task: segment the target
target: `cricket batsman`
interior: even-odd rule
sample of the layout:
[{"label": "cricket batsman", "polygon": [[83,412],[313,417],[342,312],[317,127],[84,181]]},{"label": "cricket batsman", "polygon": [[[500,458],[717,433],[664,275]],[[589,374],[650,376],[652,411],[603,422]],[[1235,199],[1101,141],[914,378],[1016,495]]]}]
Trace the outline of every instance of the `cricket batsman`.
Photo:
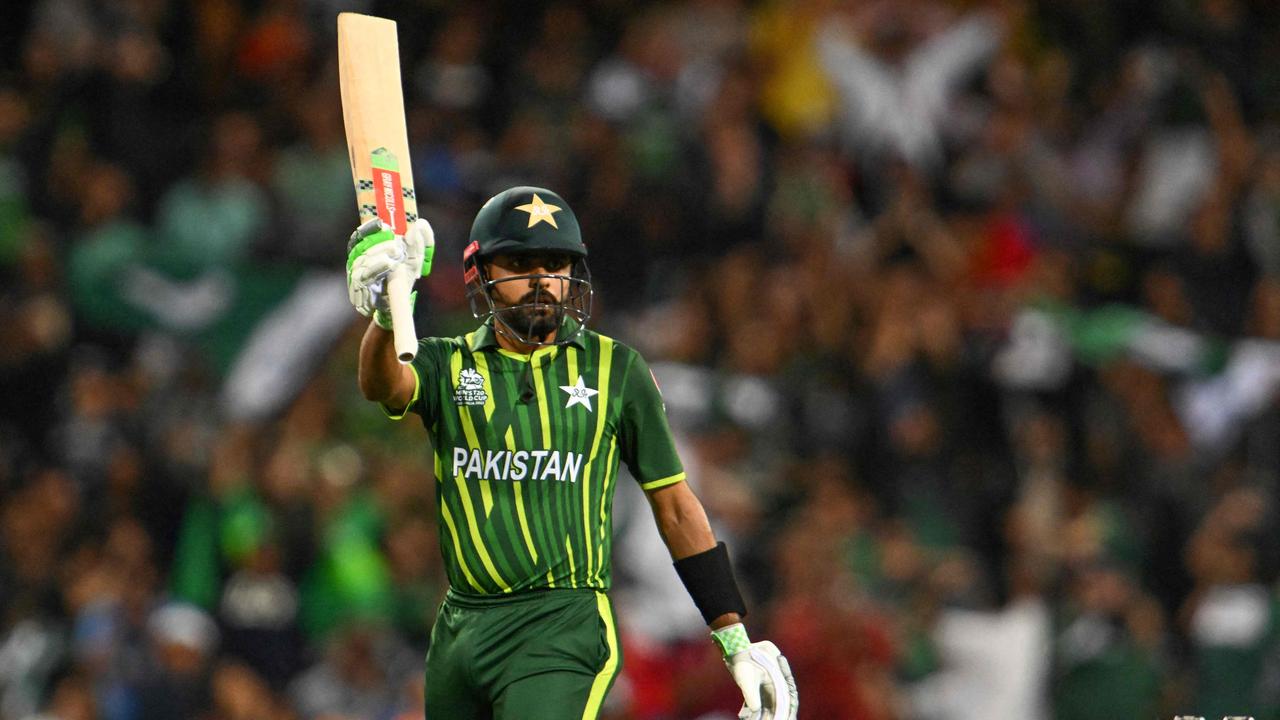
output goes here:
[{"label": "cricket batsman", "polygon": [[700,502],[690,490],[670,432],[660,392],[644,359],[632,348],[589,329],[592,289],[579,225],[566,200],[548,189],[515,186],[491,198],[477,213],[464,254],[464,280],[472,311],[482,323],[465,337],[420,339],[417,357],[408,366],[398,363],[385,294],[385,278],[403,264],[422,277],[430,272],[435,240],[430,225],[420,218],[400,237],[373,220],[353,233],[347,262],[349,297],[359,313],[372,318],[360,347],[358,379],[362,394],[397,420],[415,412],[429,433],[434,454],[439,535],[450,586],[434,624],[426,666],[426,715],[429,720],[558,720],[595,718],[621,667],[621,651],[610,599],[612,507],[619,463],[624,461],[645,492],[678,574],[705,619],[745,700],[739,718],[794,720],[799,698],[787,661],[771,642],[750,642],[741,620],[746,611],[724,543],[717,543]]}]

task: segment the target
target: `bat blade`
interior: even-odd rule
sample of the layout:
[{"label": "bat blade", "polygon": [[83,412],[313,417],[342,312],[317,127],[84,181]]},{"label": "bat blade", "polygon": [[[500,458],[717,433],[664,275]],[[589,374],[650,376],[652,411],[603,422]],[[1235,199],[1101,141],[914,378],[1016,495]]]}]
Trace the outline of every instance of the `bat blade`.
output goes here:
[{"label": "bat blade", "polygon": [[[360,223],[376,217],[397,234],[404,234],[417,217],[417,207],[406,128],[396,25],[392,20],[354,13],[340,13],[338,17],[338,60],[344,122]],[[409,298],[413,277],[407,273],[397,272],[387,280],[397,355],[405,364],[416,355],[417,341]]]}]

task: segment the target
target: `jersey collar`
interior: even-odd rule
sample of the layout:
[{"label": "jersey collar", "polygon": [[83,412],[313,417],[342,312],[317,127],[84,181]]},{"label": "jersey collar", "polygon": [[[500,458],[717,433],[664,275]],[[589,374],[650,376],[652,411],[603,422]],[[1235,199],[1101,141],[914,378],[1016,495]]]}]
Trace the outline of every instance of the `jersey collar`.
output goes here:
[{"label": "jersey collar", "polygon": [[[489,319],[468,336],[468,343],[472,352],[479,352],[490,349],[500,349],[496,334],[493,327],[493,320]],[[582,333],[577,333],[578,323],[570,317],[565,317],[558,333],[568,333],[573,335],[573,339],[568,344],[584,350],[586,349]]]}]

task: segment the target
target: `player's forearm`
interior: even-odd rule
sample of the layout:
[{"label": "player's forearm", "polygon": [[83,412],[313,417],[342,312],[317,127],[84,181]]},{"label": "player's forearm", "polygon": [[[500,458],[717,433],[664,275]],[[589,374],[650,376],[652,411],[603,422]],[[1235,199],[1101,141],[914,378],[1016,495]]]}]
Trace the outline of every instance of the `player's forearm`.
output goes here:
[{"label": "player's forearm", "polygon": [[358,370],[358,383],[361,391],[365,398],[372,401],[393,404],[388,401],[394,400],[401,383],[401,378],[404,368],[398,361],[394,347],[394,337],[391,332],[383,329],[374,322],[370,322],[361,342]]},{"label": "player's forearm", "polygon": [[[774,717],[780,720],[794,720],[798,702],[798,694],[789,666],[775,645],[768,642],[752,643],[741,621],[747,610],[735,578],[726,545],[716,542],[702,505],[684,482],[679,483],[648,493],[657,524],[674,560],[675,569],[703,618],[712,629],[711,637],[722,653],[735,681],[743,691],[744,704],[739,717]],[[761,712],[762,706],[768,709],[768,715]]]},{"label": "player's forearm", "polygon": [[[666,543],[673,560],[680,560],[714,548],[716,544],[715,538],[700,502],[690,493],[693,498],[693,506],[682,507],[683,514],[674,514],[666,523],[659,519],[659,529]],[[719,629],[742,621],[738,613],[731,612],[719,615],[708,624],[713,629]]]},{"label": "player's forearm", "polygon": [[[659,531],[673,559],[677,561],[707,552],[716,547],[717,542],[702,505],[685,483],[678,483],[650,494]],[[742,621],[738,612],[726,612],[717,616],[709,622],[710,627],[716,630]]]},{"label": "player's forearm", "polygon": [[659,531],[674,561],[679,560],[713,548],[717,542],[702,505],[685,483],[681,482],[653,492],[650,497]]}]

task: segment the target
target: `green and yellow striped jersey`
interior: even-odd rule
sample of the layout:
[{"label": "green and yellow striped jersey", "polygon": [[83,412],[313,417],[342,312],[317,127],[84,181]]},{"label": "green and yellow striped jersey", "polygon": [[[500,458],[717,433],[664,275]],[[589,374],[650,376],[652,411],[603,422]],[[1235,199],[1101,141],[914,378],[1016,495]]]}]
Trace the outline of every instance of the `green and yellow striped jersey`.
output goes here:
[{"label": "green and yellow striped jersey", "polygon": [[610,588],[611,509],[620,459],[647,491],[684,480],[658,388],[645,361],[634,349],[598,333],[584,330],[568,345],[541,348],[527,356],[500,348],[490,323],[463,337],[423,339],[411,366],[418,382],[411,403],[395,420],[410,412],[419,414],[430,434],[434,450],[440,540],[452,590],[474,594],[512,593],[537,588]]}]

